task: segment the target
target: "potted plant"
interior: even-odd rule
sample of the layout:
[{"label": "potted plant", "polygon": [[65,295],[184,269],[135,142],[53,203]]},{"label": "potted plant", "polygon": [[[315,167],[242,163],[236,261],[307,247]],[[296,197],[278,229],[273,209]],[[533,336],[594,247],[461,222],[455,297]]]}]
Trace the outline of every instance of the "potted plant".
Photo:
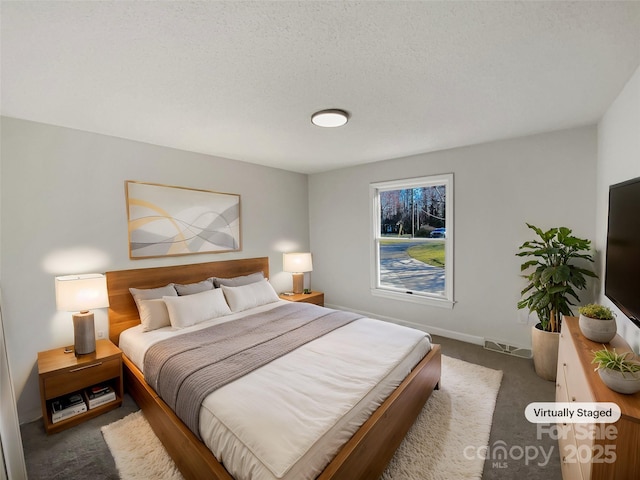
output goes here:
[{"label": "potted plant", "polygon": [[608,343],[615,337],[617,330],[615,318],[611,309],[605,306],[597,304],[589,304],[578,308],[580,316],[579,319],[579,326],[583,335],[590,340],[600,343]]},{"label": "potted plant", "polygon": [[610,351],[603,345],[604,349],[593,352],[594,356],[592,363],[597,364],[596,370],[602,380],[610,389],[619,393],[628,394],[632,394],[640,391],[640,363],[632,359],[626,358],[630,355],[633,356],[632,352],[626,352],[619,354],[614,349]]},{"label": "potted plant", "polygon": [[529,282],[521,292],[522,299],[517,304],[519,309],[527,308],[538,315],[539,323],[532,328],[532,349],[535,369],[537,374],[545,379],[555,381],[556,377],[558,344],[562,315],[572,315],[573,300],[579,301],[577,291],[587,287],[586,277],[598,278],[594,272],[579,265],[594,261],[590,253],[591,241],[573,236],[569,227],[555,227],[546,231],[527,223],[527,227],[533,230],[538,236],[535,240],[523,242],[516,256],[528,258],[521,266],[521,271],[526,273],[522,276]]}]

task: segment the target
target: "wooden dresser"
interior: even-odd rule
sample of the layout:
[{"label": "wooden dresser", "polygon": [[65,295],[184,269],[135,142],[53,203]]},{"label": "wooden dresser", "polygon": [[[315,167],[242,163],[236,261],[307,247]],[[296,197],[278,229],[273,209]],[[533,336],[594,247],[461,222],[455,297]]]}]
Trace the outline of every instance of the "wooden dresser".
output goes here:
[{"label": "wooden dresser", "polygon": [[[556,397],[556,402],[614,402],[620,407],[622,414],[620,420],[614,424],[598,424],[595,437],[587,433],[585,424],[567,424],[559,425],[560,431],[566,433],[559,436],[559,443],[563,480],[618,480],[639,478],[640,466],[640,392],[633,395],[618,394],[604,385],[591,362],[593,358],[592,352],[603,348],[601,344],[586,339],[580,332],[577,317],[565,317],[559,343]],[[631,351],[629,345],[620,336],[616,336],[606,347],[610,349],[615,348],[617,352]]]}]

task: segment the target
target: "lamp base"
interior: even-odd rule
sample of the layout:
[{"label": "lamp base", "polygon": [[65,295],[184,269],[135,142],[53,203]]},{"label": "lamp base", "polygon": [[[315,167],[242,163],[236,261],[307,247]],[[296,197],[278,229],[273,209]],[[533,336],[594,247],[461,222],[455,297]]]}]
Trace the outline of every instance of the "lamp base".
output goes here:
[{"label": "lamp base", "polygon": [[73,315],[74,331],[74,350],[76,356],[95,352],[96,346],[94,320],[94,314],[90,312],[82,312]]},{"label": "lamp base", "polygon": [[293,280],[293,293],[296,294],[300,294],[303,292],[304,274],[305,273],[294,273],[292,274]]}]

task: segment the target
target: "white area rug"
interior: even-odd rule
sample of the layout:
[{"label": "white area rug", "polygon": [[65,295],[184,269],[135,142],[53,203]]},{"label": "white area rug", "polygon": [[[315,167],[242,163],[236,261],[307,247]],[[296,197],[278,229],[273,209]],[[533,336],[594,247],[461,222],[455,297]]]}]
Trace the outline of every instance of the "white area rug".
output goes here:
[{"label": "white area rug", "polygon": [[385,480],[468,480],[481,478],[484,464],[484,460],[477,455],[478,449],[488,445],[495,404],[502,377],[502,372],[442,355],[441,388],[434,392],[406,436],[381,478]]},{"label": "white area rug", "polygon": [[[448,357],[442,356],[442,377],[440,390],[434,391],[415,423],[408,433],[382,477],[385,480],[461,480],[481,478],[484,461],[475,454],[479,448],[488,444],[494,408],[502,376],[502,372]],[[115,461],[121,480],[161,479],[165,480],[181,480],[182,476],[151,429],[142,412],[138,411],[101,429]]]},{"label": "white area rug", "polygon": [[141,410],[125,417],[109,425],[102,427],[101,431],[115,461],[121,480],[145,480],[149,479],[166,480],[182,480],[183,478],[176,466],[155,434],[144,416]]}]

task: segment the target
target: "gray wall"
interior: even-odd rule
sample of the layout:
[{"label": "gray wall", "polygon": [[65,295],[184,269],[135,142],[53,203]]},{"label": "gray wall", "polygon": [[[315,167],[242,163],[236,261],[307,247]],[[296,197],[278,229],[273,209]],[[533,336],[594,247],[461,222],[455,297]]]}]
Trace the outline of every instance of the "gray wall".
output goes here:
[{"label": "gray wall", "polygon": [[[638,68],[623,90],[609,108],[598,126],[598,168],[597,213],[596,225],[597,231],[597,246],[603,253],[606,248],[606,238],[608,214],[608,193],[610,185],[622,182],[640,176],[640,68]],[[640,353],[640,329],[635,325],[604,296],[604,284],[602,280],[600,287],[600,301],[614,309],[617,315],[618,332],[631,344],[635,351]],[[604,279],[604,261],[600,265],[601,279]]]},{"label": "gray wall", "polygon": [[[1,214],[2,234],[0,275],[4,299],[3,316],[7,347],[21,422],[37,418],[40,413],[36,360],[37,352],[74,343],[71,314],[55,310],[54,277],[58,275],[209,261],[260,256],[270,256],[272,284],[280,291],[291,288],[291,276],[282,272],[282,251],[309,250],[308,200],[306,175],[65,128],[2,117],[2,152]],[[124,184],[126,179],[240,194],[243,250],[238,253],[199,255],[133,261],[129,259]],[[107,330],[106,308],[96,312],[96,330]]]},{"label": "gray wall", "polygon": [[[314,257],[313,287],[325,291],[325,299],[328,304],[423,328],[429,331],[477,343],[488,338],[526,347],[530,346],[530,319],[527,325],[527,313],[515,309],[523,283],[519,275],[520,258],[514,256],[519,245],[533,236],[525,221],[542,227],[569,226],[578,236],[595,239],[595,196],[582,193],[580,187],[594,190],[596,183],[596,127],[584,127],[403,158],[311,175],[309,181],[310,226],[311,247]],[[454,295],[456,303],[452,310],[375,297],[370,294],[370,271],[371,221],[369,213],[369,183],[374,182],[454,172],[455,196],[455,224]],[[583,297],[588,301],[592,291]]]}]

